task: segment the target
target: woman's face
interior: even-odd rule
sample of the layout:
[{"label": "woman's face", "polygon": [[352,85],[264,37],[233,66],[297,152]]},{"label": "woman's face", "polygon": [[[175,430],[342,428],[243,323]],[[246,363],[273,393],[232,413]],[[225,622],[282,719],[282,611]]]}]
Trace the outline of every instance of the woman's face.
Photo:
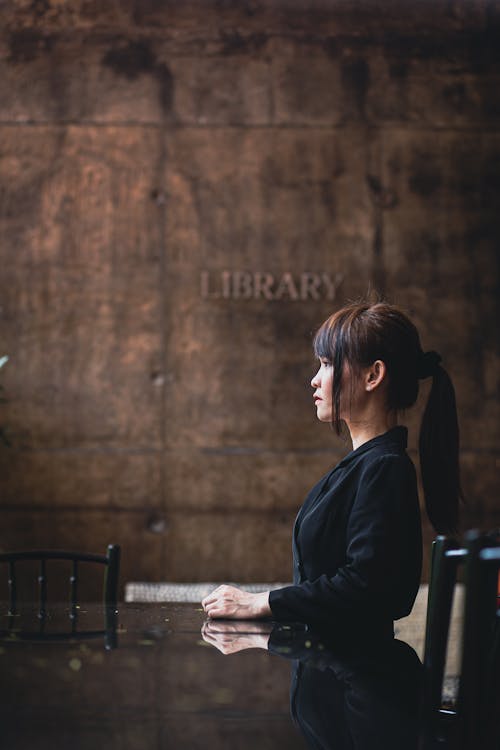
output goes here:
[{"label": "woman's face", "polygon": [[318,370],[311,381],[311,385],[314,389],[313,397],[317,412],[317,418],[323,422],[332,422],[332,397],[333,375],[333,364],[327,359],[320,356],[319,361],[320,365]]},{"label": "woman's face", "polygon": [[[331,422],[333,415],[333,365],[327,358],[319,357],[320,367],[310,382],[314,390],[313,397],[317,412],[317,418],[323,422]],[[359,410],[363,408],[365,393],[362,376],[353,378],[348,365],[344,362],[340,399],[340,418],[348,423],[357,418]],[[345,401],[344,394],[347,394],[347,407],[344,409]]]}]

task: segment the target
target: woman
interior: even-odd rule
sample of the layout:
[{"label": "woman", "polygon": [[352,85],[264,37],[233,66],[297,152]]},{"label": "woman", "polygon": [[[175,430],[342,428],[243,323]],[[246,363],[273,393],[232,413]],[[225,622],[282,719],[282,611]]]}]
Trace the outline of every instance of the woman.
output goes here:
[{"label": "woman", "polygon": [[421,570],[421,529],[415,469],[406,452],[407,429],[398,425],[398,414],[416,403],[419,379],[432,377],[432,387],[422,421],[419,443],[422,480],[427,513],[438,533],[453,532],[457,524],[460,491],[458,461],[458,426],[453,386],[436,353],[422,351],[416,328],[400,309],[385,303],[355,303],[342,308],[325,321],[316,334],[313,347],[321,365],[311,382],[318,420],[331,423],[339,435],[343,422],[349,431],[354,449],[311,490],[298,514],[293,531],[294,585],[253,595],[231,586],[220,586],[201,602],[208,617],[242,619],[270,617],[322,625],[349,625],[369,619],[371,628],[386,633],[392,632],[393,620],[409,615],[418,589]]}]

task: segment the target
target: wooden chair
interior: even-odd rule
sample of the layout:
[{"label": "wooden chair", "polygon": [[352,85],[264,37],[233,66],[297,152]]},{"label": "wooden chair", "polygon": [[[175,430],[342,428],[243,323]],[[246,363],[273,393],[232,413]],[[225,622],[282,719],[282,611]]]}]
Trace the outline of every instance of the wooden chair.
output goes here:
[{"label": "wooden chair", "polygon": [[[70,638],[78,639],[96,637],[104,635],[106,640],[106,648],[114,648],[116,644],[116,613],[120,558],[120,546],[109,544],[106,555],[53,550],[38,550],[19,552],[0,553],[0,563],[5,563],[8,567],[9,606],[8,613],[9,620],[7,629],[0,631],[2,638],[10,638],[14,636],[18,640],[64,640]],[[78,590],[81,566],[88,563],[104,565],[103,598],[105,626],[103,630],[89,631],[77,631],[78,608]],[[45,632],[45,624],[47,617],[47,572],[50,567],[49,563],[56,560],[69,561],[71,565],[71,573],[69,579],[70,601],[69,617],[72,623],[70,631],[66,633],[49,634]],[[18,565],[28,561],[34,561],[39,563],[38,588],[39,586],[38,613],[39,626],[37,631],[20,631],[16,629],[15,617],[18,613]]]},{"label": "wooden chair", "polygon": [[[498,630],[496,610],[498,569],[495,565],[497,547],[488,549],[492,542],[490,537],[474,532],[468,532],[463,548],[453,539],[438,537],[433,544],[424,656],[424,693],[423,698],[424,748],[431,748],[444,741],[461,750],[480,750],[488,748],[493,729],[486,727],[491,725],[490,697],[496,678],[496,672],[490,668],[492,656],[498,659]],[[460,565],[464,568],[465,595],[458,699],[455,708],[443,708],[441,702],[446,656],[454,590]]]}]

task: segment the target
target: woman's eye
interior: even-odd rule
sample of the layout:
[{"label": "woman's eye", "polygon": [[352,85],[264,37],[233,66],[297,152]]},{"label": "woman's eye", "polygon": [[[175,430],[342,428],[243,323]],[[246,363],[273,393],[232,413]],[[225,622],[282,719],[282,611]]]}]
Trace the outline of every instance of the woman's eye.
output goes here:
[{"label": "woman's eye", "polygon": [[320,360],[320,364],[325,367],[329,367],[331,365],[330,361],[324,358],[321,358]]}]

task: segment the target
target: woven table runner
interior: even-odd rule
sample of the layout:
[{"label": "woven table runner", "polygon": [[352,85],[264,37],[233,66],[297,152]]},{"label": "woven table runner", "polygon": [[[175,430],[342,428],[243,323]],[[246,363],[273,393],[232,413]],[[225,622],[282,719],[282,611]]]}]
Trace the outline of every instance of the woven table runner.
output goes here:
[{"label": "woven table runner", "polygon": [[[221,584],[217,582],[183,583],[156,583],[130,582],[125,585],[125,602],[179,602],[198,603],[207,595]],[[232,583],[228,584],[237,586],[243,590],[252,593],[258,593],[284,587],[291,584],[274,582],[272,583],[254,583],[250,584]]]}]

